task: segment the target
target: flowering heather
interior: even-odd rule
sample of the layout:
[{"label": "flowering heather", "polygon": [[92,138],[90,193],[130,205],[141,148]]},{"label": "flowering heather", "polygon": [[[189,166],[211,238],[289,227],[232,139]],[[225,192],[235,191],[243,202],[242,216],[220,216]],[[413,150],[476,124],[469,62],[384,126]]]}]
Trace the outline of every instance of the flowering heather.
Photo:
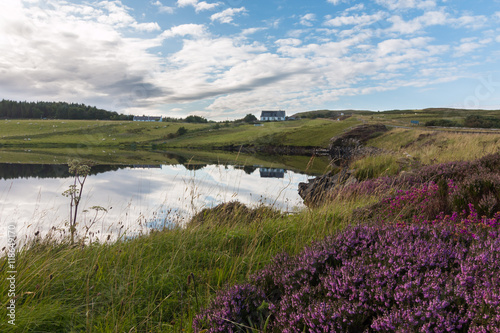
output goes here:
[{"label": "flowering heather", "polygon": [[460,182],[475,174],[482,175],[491,173],[496,174],[500,173],[500,153],[486,155],[484,157],[474,161],[460,161],[431,165],[420,168],[410,175],[406,175],[403,177],[397,177],[400,184],[405,183],[415,184],[433,181],[437,183],[440,179],[453,179],[458,182]]},{"label": "flowering heather", "polygon": [[388,225],[380,228],[366,226],[348,229],[336,236],[314,244],[295,257],[280,254],[274,262],[251,278],[248,284],[231,287],[218,295],[208,308],[194,319],[195,332],[245,332],[254,328],[272,332],[490,332],[500,332],[500,238],[479,235],[476,239],[471,234],[456,234],[451,230],[428,225],[401,227]]}]

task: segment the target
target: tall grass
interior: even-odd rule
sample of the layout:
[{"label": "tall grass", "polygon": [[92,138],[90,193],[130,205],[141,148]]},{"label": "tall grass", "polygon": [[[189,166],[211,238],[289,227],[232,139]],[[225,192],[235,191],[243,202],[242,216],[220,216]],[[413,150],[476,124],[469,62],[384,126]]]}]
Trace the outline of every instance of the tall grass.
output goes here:
[{"label": "tall grass", "polygon": [[[243,281],[266,264],[280,252],[297,253],[314,240],[336,232],[351,222],[350,217],[353,206],[359,206],[359,202],[354,201],[344,206],[326,207],[313,210],[306,210],[294,215],[271,214],[263,213],[248,224],[235,221],[221,225],[217,216],[210,217],[202,223],[178,229],[158,231],[132,239],[123,239],[107,244],[75,245],[51,239],[34,239],[33,243],[19,252],[17,260],[17,274],[16,327],[8,326],[5,321],[0,323],[2,332],[55,332],[59,331],[78,332],[165,332],[190,331],[193,316],[206,304],[216,291],[227,285]],[[6,297],[2,297],[1,318],[6,316]],[[0,263],[2,272],[6,271],[6,258],[2,257]],[[7,281],[3,278],[0,282],[1,290],[7,290]]]},{"label": "tall grass", "polygon": [[492,153],[500,152],[500,134],[477,134],[440,131],[430,131],[415,129],[394,129],[370,141],[368,145],[401,153],[405,152],[413,157],[420,159],[425,164],[443,163],[460,160],[473,160]]},{"label": "tall grass", "polygon": [[429,165],[457,161],[471,161],[500,151],[500,134],[487,134],[453,133],[442,131],[429,131],[417,129],[404,129],[396,128],[368,142],[367,145],[383,149],[381,154],[374,156],[364,156],[355,161],[352,166],[356,171],[356,175],[359,179],[363,179],[394,175],[401,171],[409,171],[420,165]]}]

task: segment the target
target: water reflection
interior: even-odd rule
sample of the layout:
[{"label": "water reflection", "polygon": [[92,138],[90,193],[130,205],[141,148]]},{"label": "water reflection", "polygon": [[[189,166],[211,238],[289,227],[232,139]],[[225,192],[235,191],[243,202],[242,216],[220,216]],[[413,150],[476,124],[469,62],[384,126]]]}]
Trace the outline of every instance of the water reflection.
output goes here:
[{"label": "water reflection", "polygon": [[261,179],[262,178],[284,178],[286,171],[285,169],[273,168],[260,168],[259,170]]},{"label": "water reflection", "polygon": [[[220,203],[237,200],[251,207],[263,203],[285,211],[291,211],[304,206],[297,192],[298,183],[306,181],[309,176],[282,169],[276,169],[222,165],[192,165],[188,168],[182,165],[136,165],[132,166],[95,166],[84,187],[79,220],[81,235],[88,227],[88,232],[96,239],[116,238],[124,232],[131,234],[154,228],[168,227],[184,223],[195,213],[206,207],[212,207]],[[16,222],[19,238],[31,235],[38,231],[44,235],[54,228],[63,234],[67,229],[66,222],[69,215],[69,199],[61,195],[73,182],[67,171],[67,166],[3,165],[0,168],[0,226],[5,226],[12,221]],[[105,208],[107,212],[90,209],[93,205]],[[5,242],[5,237],[0,241]]]},{"label": "water reflection", "polygon": [[[67,164],[58,165],[56,164],[24,164],[0,163],[0,179],[6,180],[7,179],[30,178],[61,178],[70,177],[70,176]],[[97,165],[92,167],[90,175],[93,175],[110,171],[114,171],[128,167],[125,165]],[[159,164],[157,167],[161,167]]]}]

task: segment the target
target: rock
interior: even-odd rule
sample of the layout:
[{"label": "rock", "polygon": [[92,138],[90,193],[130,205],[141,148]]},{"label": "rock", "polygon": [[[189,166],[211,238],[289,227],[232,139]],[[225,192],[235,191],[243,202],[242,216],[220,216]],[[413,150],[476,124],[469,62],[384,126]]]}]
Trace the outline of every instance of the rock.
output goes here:
[{"label": "rock", "polygon": [[355,171],[345,169],[336,174],[329,173],[322,176],[311,179],[306,183],[299,183],[298,188],[299,194],[307,206],[316,206],[322,204],[328,198],[332,191],[342,186],[346,186],[346,184],[351,184],[357,182],[356,178],[351,174]]},{"label": "rock", "polygon": [[332,160],[337,162],[337,164],[346,164],[356,156],[369,154],[378,153],[379,149],[371,147],[365,147],[364,145],[368,140],[373,138],[388,130],[385,125],[377,124],[365,125],[358,126],[345,133],[330,140],[329,150]]},{"label": "rock", "polygon": [[314,206],[322,204],[331,195],[334,190],[357,182],[357,180],[353,175],[354,171],[346,168],[352,159],[359,156],[376,154],[380,153],[381,149],[370,147],[365,147],[364,144],[370,139],[375,137],[388,130],[385,125],[374,124],[372,125],[364,125],[358,126],[345,133],[330,140],[329,153],[333,163],[343,166],[343,170],[336,174],[327,174],[308,181],[308,183],[300,183],[298,191],[305,204],[309,206]]}]

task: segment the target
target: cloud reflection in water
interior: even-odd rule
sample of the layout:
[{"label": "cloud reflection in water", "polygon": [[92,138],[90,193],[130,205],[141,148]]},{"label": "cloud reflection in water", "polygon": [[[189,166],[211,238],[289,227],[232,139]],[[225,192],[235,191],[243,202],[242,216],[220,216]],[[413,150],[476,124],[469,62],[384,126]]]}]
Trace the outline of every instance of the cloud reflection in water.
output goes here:
[{"label": "cloud reflection in water", "polygon": [[[101,206],[109,210],[103,217],[98,219],[91,230],[100,240],[110,235],[114,239],[125,231],[130,234],[145,231],[149,228],[167,226],[184,223],[195,213],[204,208],[212,207],[220,203],[237,200],[252,207],[262,203],[288,212],[302,206],[302,202],[297,192],[298,183],[307,180],[307,176],[287,171],[282,178],[261,178],[258,167],[251,173],[235,166],[209,165],[197,170],[190,170],[181,165],[164,165],[159,168],[131,167],[89,176],[85,185],[79,216],[79,227],[87,226],[95,215],[95,211],[88,209],[93,206]],[[72,178],[32,178],[0,180],[0,225],[5,225],[11,221],[17,221],[18,237],[23,238],[32,235],[38,230],[44,236],[53,226],[67,231],[65,224],[69,215],[69,199],[61,194],[72,184]]]}]

